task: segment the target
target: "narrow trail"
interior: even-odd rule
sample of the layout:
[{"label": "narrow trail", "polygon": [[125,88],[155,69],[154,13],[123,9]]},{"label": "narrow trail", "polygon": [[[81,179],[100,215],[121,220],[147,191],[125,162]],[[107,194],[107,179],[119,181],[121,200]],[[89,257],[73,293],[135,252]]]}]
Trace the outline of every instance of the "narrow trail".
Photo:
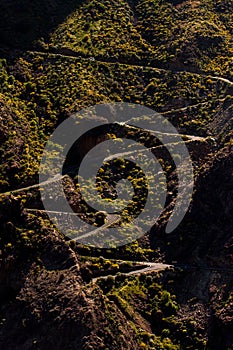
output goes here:
[{"label": "narrow trail", "polygon": [[52,52],[34,51],[30,50],[29,53],[42,55],[43,56],[49,56],[57,58],[63,58],[75,60],[80,60],[92,62],[100,63],[105,63],[114,65],[117,64],[127,66],[137,67],[143,69],[150,69],[155,70],[159,72],[164,71],[164,72],[168,71],[166,69],[158,68],[148,65],[149,66],[138,64],[134,64],[125,62],[118,60],[111,60],[97,59],[93,57],[86,57],[82,56],[77,53],[73,52],[69,54],[65,54],[57,52],[58,53]]},{"label": "narrow trail", "polygon": [[[95,229],[85,234],[84,234],[71,239],[74,240],[87,237],[97,233],[103,230],[104,229],[109,227],[114,224],[119,222],[120,218],[120,215],[114,214],[109,214],[106,216],[106,220],[105,224],[100,227],[98,227]],[[54,214],[70,216],[77,216],[78,214],[74,212],[53,211],[52,211],[41,209],[25,208],[24,210],[27,212],[35,212],[47,214]]]},{"label": "narrow trail", "polygon": [[[86,238],[97,234],[106,229],[111,227],[112,225],[117,224],[120,222],[121,218],[120,214],[107,214],[106,219],[106,221],[102,226],[98,227],[93,227],[90,223],[90,227],[94,228],[92,230],[82,234],[76,236],[71,239],[73,241],[78,241],[84,238]],[[35,209],[25,208],[24,210],[27,212],[35,212],[48,215],[51,214],[59,215],[72,216],[77,216],[78,214],[74,212],[73,212],[51,211],[39,209]],[[140,230],[140,229],[137,225],[138,230]]]},{"label": "narrow trail", "polygon": [[84,57],[74,51],[73,51],[69,49],[70,53],[65,54],[57,52],[58,53],[54,52],[33,51],[29,51],[27,52],[35,54],[33,53],[39,54],[45,56],[57,57],[61,57],[69,59],[73,59],[78,60],[76,59],[87,61],[101,63],[116,64],[129,66],[136,67],[143,69],[149,69],[154,70],[160,72],[169,72],[169,71],[176,74],[187,73],[203,77],[210,78],[214,80],[224,81],[223,82],[232,86],[233,82],[230,80],[226,78],[219,76],[213,76],[203,71],[195,72],[197,71],[187,70],[176,70],[160,68],[155,67],[150,65],[146,65],[134,63],[124,62],[120,60],[104,60],[103,58],[100,60],[93,57]]},{"label": "narrow trail", "polygon": [[[109,156],[106,159],[105,157],[105,161],[110,161],[116,158],[117,157],[124,157],[140,153],[140,154],[148,152],[155,150],[161,149],[161,150],[165,147],[169,145],[174,145],[172,146],[179,145],[180,143],[180,141],[176,141],[178,142],[172,142],[161,145],[156,146],[148,148],[142,149],[137,150],[137,149],[131,151],[119,153]],[[186,142],[186,144],[189,144],[190,142],[197,141],[201,142],[205,141],[209,139],[209,137],[202,137],[190,135],[180,135],[172,134],[174,138],[175,137],[185,137],[189,139]],[[212,142],[216,142],[217,141],[213,138],[211,138]]]},{"label": "narrow trail", "polygon": [[[231,268],[224,268],[211,266],[197,265],[180,264],[176,263],[169,264],[161,263],[148,262],[128,261],[120,261],[129,263],[130,262],[135,265],[136,269],[128,272],[121,272],[121,274],[125,276],[125,277],[135,275],[147,274],[153,272],[158,272],[163,271],[169,269],[180,269],[184,270],[188,272],[193,271],[199,271],[197,270],[203,271],[203,270],[211,272],[228,273],[233,273],[233,269]],[[92,283],[96,283],[98,280],[102,279],[106,279],[110,276],[114,277],[115,275],[110,274],[101,276],[95,277],[92,279]],[[144,267],[140,269],[140,265]]]},{"label": "narrow trail", "polygon": [[[208,137],[209,136],[205,137],[194,135],[184,134],[168,132],[163,132],[147,128],[143,129],[153,134],[159,135],[164,136],[176,137],[180,139],[181,137],[187,138],[191,140],[198,141],[196,140],[202,141],[208,138]],[[132,125],[128,125],[128,123],[132,122],[134,120],[134,116],[132,119],[130,119],[123,123],[118,123],[121,125],[125,125],[128,127],[126,128],[132,129],[136,131],[138,129],[136,126]],[[173,138],[172,141],[168,143],[170,144],[175,142]],[[152,148],[152,149],[156,147],[157,146],[153,147]],[[166,146],[166,144],[163,145]],[[186,108],[188,107],[183,107]],[[158,113],[161,114],[163,113]],[[118,124],[117,122],[116,124]],[[162,138],[161,139],[162,141]]]},{"label": "narrow trail", "polygon": [[204,101],[206,102],[202,102],[195,104],[183,107],[176,109],[172,109],[164,112],[160,112],[161,115],[165,115],[169,114],[174,113],[185,111],[189,109],[191,109],[202,106],[208,105],[211,102],[207,101]]},{"label": "narrow trail", "polygon": [[24,191],[28,191],[32,189],[39,188],[42,184],[42,186],[50,184],[54,182],[59,181],[65,177],[66,175],[63,176],[59,175],[55,175],[53,178],[48,180],[41,183],[39,183],[25,187],[13,190],[10,190],[4,193],[0,193],[0,197],[3,196],[8,196],[12,194],[19,193]]},{"label": "narrow trail", "polygon": [[23,209],[27,212],[33,212],[37,213],[36,212],[40,213],[57,214],[66,215],[77,216],[77,213],[73,212],[69,212],[55,211],[46,210],[42,209],[29,208],[25,208]]},{"label": "narrow trail", "polygon": [[216,80],[220,80],[230,85],[233,85],[233,82],[228,79],[216,76],[211,76],[211,78]]},{"label": "narrow trail", "polygon": [[[31,189],[35,189],[41,187],[39,186],[44,186],[54,182],[59,181],[68,175],[60,175],[56,174],[53,178],[43,182],[39,184],[39,183],[25,187],[13,190],[10,190],[4,193],[0,193],[0,197],[5,196],[7,196],[25,191],[30,191]],[[150,132],[152,132],[156,134],[161,134],[167,136],[183,138],[188,138],[187,142],[190,141],[204,141],[208,139],[210,137],[203,137],[194,135],[182,134],[167,133],[163,133],[153,130],[146,130]],[[119,156],[124,156],[132,154],[139,152],[146,152],[159,148],[166,146],[168,144],[164,144],[162,145],[156,146],[149,148],[144,149],[146,150],[139,149],[138,151],[137,149],[132,151],[120,153],[116,155]],[[111,155],[109,157],[104,160],[108,161],[107,160],[111,159]],[[174,142],[168,143],[171,144],[176,144],[176,142],[172,141]],[[116,154],[112,156],[115,158]],[[133,128],[135,127],[131,126],[129,127]]]},{"label": "narrow trail", "polygon": [[72,238],[72,240],[78,240],[89,237],[95,235],[105,229],[110,227],[114,224],[117,224],[120,220],[120,215],[116,215],[114,214],[112,215],[108,215],[106,221],[106,223],[100,227],[97,228],[93,230],[75,237],[76,238]]},{"label": "narrow trail", "polygon": [[[128,276],[145,274],[153,272],[157,272],[172,268],[175,266],[167,264],[162,263],[142,262],[133,261],[132,263],[138,266],[138,268],[134,270],[127,272],[122,272],[121,274],[127,277]],[[110,274],[111,275],[99,276],[92,279],[92,283],[96,283],[99,279],[106,279],[110,276],[114,276]],[[145,266],[147,266],[143,268],[140,268],[140,265]]]}]

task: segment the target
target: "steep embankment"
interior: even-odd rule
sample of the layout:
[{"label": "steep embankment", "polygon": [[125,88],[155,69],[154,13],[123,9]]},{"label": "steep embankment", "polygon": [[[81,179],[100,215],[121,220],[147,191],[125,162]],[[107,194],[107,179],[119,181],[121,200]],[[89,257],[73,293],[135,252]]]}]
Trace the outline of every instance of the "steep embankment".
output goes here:
[{"label": "steep embankment", "polygon": [[232,150],[232,145],[222,149],[208,162],[203,165],[199,174],[195,182],[195,191],[193,197],[193,202],[189,211],[178,229],[169,235],[164,233],[163,222],[158,229],[151,233],[151,239],[154,244],[162,247],[166,254],[168,261],[177,260],[181,262],[195,263],[201,265],[205,264],[217,267],[232,267],[233,263],[232,238],[232,186],[232,169],[233,165]]}]

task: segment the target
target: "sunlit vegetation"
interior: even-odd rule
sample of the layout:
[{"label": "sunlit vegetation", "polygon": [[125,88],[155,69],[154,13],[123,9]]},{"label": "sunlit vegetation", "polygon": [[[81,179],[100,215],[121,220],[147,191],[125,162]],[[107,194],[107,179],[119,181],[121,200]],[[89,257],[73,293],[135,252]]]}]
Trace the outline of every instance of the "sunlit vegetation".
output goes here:
[{"label": "sunlit vegetation", "polygon": [[232,24],[231,10],[232,2],[206,0],[201,2],[197,1],[184,2],[148,0],[129,3],[124,1],[85,2],[62,23],[53,33],[48,47],[59,49],[68,49],[77,54],[99,58],[103,56],[105,60],[117,60],[146,63],[161,67],[170,67],[174,69],[198,69],[211,72],[231,75],[232,67]]},{"label": "sunlit vegetation", "polygon": [[[209,124],[224,102],[225,91],[227,91],[227,83],[199,75],[188,73],[174,73],[156,70],[150,67],[146,68],[114,63],[107,63],[52,55],[31,53],[10,62],[2,59],[1,66],[1,95],[2,113],[12,118],[12,128],[9,119],[3,118],[3,123],[7,121],[7,125],[4,131],[7,141],[2,145],[3,159],[12,159],[12,165],[8,172],[9,164],[2,162],[0,173],[1,189],[13,188],[17,183],[26,184],[31,183],[37,174],[40,155],[47,137],[57,124],[69,115],[85,107],[99,103],[114,101],[123,101],[143,104],[160,112],[172,111],[167,116],[182,133],[198,134],[204,136],[208,134]],[[194,105],[198,105],[176,113],[171,110]],[[13,174],[13,162],[17,173]]]},{"label": "sunlit vegetation", "polygon": [[[149,180],[140,168],[124,159],[124,153],[117,160],[105,161],[99,168],[96,179],[84,183],[84,193],[95,189],[89,199],[94,200],[96,195],[113,203],[121,192],[127,192],[118,203],[122,208],[119,222],[128,228],[122,234],[127,244],[116,247],[110,242],[106,249],[85,245],[70,239],[78,234],[72,227],[68,227],[69,238],[57,230],[44,211],[38,188],[29,186],[38,183],[39,166],[45,143],[58,125],[68,117],[84,108],[107,102],[130,102],[143,105],[160,113],[176,127],[188,147],[193,161],[195,179],[204,172],[206,163],[223,146],[232,145],[233,17],[233,0],[182,1],[178,0],[93,0],[57,0],[13,1],[2,0],[0,6],[1,13],[0,24],[0,159],[0,256],[3,282],[10,284],[20,268],[23,276],[20,284],[16,283],[15,290],[27,288],[26,284],[43,271],[60,275],[50,296],[56,295],[60,282],[76,269],[77,276],[68,282],[72,288],[79,278],[79,290],[66,295],[63,309],[56,319],[59,331],[66,322],[62,315],[74,294],[87,306],[100,300],[99,308],[82,311],[80,319],[92,312],[95,324],[99,322],[99,313],[104,312],[103,321],[100,326],[87,323],[96,338],[102,342],[98,349],[125,349],[126,341],[121,333],[126,323],[132,333],[137,345],[138,349],[155,350],[203,350],[208,348],[207,333],[215,331],[212,323],[219,322],[225,334],[224,322],[231,322],[233,297],[228,281],[217,291],[217,282],[209,291],[210,324],[203,327],[205,315],[197,316],[193,302],[195,318],[189,315],[186,293],[179,284],[184,276],[181,269],[126,275],[131,271],[145,267],[140,262],[163,262],[167,259],[182,259],[185,254],[196,263],[212,239],[209,222],[187,222],[173,235],[165,235],[156,229],[140,239],[132,241],[137,228],[133,221],[145,207]],[[120,136],[135,139],[147,148],[154,147],[153,151],[167,178],[159,178],[153,189],[152,208],[162,209],[160,193],[167,189],[167,207],[160,219],[165,221],[172,210],[177,183],[174,162],[163,152],[165,148],[145,132],[131,128],[124,130],[116,128],[107,132],[101,140],[116,139]],[[82,220],[96,230],[107,223],[107,206],[101,211],[91,210],[81,196],[77,176],[67,172],[63,185],[72,209],[77,210]],[[1,300],[0,326],[4,326],[7,304]],[[226,196],[224,191],[219,197],[226,216],[232,207],[223,204]],[[24,323],[16,313],[17,305],[13,304],[11,313],[17,321],[17,327]],[[77,301],[74,318],[78,319],[81,304]],[[86,150],[84,140],[77,157],[82,157]],[[62,146],[55,144],[53,156],[58,156]],[[47,195],[54,199],[52,186],[47,184]],[[201,198],[198,205],[209,213],[204,205],[207,198]],[[231,252],[232,240],[228,240],[223,248]],[[51,320],[51,304],[46,311],[41,301],[42,314],[48,312]],[[124,179],[129,185],[125,191],[124,184],[118,185]],[[230,201],[230,180],[226,185]],[[180,154],[174,154],[174,160],[181,160]],[[193,227],[205,233],[200,237]],[[222,236],[226,224],[220,223]],[[221,279],[218,271],[213,279]],[[36,346],[33,339],[33,345],[26,343],[25,347]],[[109,346],[109,334],[114,340]],[[218,236],[216,225],[213,237]],[[232,261],[232,254],[228,253],[228,259]],[[213,188],[212,198],[218,189]],[[46,164],[45,173],[51,165]],[[9,192],[20,188],[19,192]],[[33,314],[39,313],[36,307]],[[19,297],[17,303],[23,303]]]},{"label": "sunlit vegetation", "polygon": [[[180,306],[176,300],[176,296],[167,290],[164,284],[169,283],[171,288],[172,282],[172,273],[168,272],[160,275],[156,275],[133,277],[123,277],[119,275],[114,278],[110,277],[106,280],[100,279],[98,283],[110,301],[114,301],[119,308],[128,318],[136,334],[141,349],[153,349],[158,347],[160,349],[179,349],[183,348],[196,349],[204,349],[206,344],[206,340],[201,333],[194,332],[195,321],[191,318],[186,318],[185,322],[179,321],[178,311]],[[150,325],[153,333],[140,326],[146,326],[145,318]],[[137,308],[140,303],[140,310]]]}]

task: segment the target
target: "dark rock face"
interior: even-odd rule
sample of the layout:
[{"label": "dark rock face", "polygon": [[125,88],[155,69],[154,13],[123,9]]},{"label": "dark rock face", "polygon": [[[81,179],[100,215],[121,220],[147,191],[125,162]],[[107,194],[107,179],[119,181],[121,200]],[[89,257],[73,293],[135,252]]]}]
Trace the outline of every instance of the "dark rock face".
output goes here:
[{"label": "dark rock face", "polygon": [[231,146],[221,150],[210,164],[207,164],[204,173],[201,174],[196,184],[196,193],[194,197],[191,213],[194,222],[198,223],[199,229],[194,227],[199,247],[195,245],[199,251],[199,257],[204,260],[207,256],[213,264],[226,265],[232,265],[233,261],[232,238],[232,231],[233,217],[232,218],[233,207],[233,150]]},{"label": "dark rock face", "polygon": [[[131,328],[127,324],[127,320],[114,304],[109,306],[97,285],[91,284],[85,287],[80,275],[78,259],[74,253],[58,235],[54,233],[44,238],[40,258],[40,263],[36,263],[32,257],[28,258],[27,262],[16,263],[13,258],[1,262],[0,286],[1,300],[1,312],[4,316],[0,332],[0,346],[2,350],[41,349],[106,349],[106,345],[113,349],[139,349]],[[119,326],[125,323],[125,328],[121,330],[121,338],[118,340]],[[111,317],[116,320],[116,324],[111,324]]]},{"label": "dark rock face", "polygon": [[[10,195],[0,206],[1,212],[1,246],[5,245],[4,251],[0,257],[0,317],[1,321],[0,334],[0,348],[4,350],[31,349],[81,349],[106,349],[106,345],[113,349],[137,349],[137,343],[132,328],[127,325],[121,331],[121,325],[126,324],[127,320],[114,304],[108,305],[98,286],[94,284],[86,285],[82,279],[78,257],[65,241],[54,229],[50,229],[45,219],[34,219],[21,211],[20,199]],[[25,227],[28,233],[32,232],[32,237],[19,235],[20,227]],[[11,222],[7,221],[11,212]],[[39,237],[35,232],[39,228]],[[121,338],[117,338],[120,332]],[[10,238],[12,243],[8,243]]]},{"label": "dark rock face", "polygon": [[233,157],[232,146],[224,148],[216,154],[212,160],[208,161],[202,165],[202,170],[195,181],[193,200],[189,210],[183,221],[175,231],[167,236],[164,232],[164,227],[167,216],[164,216],[164,220],[161,225],[156,227],[154,233],[151,234],[151,240],[153,244],[163,247],[168,260],[176,260],[202,264],[208,264],[216,266],[232,266],[233,262],[232,233],[232,228],[233,220],[232,216],[233,208],[233,189],[232,185],[233,181]]}]

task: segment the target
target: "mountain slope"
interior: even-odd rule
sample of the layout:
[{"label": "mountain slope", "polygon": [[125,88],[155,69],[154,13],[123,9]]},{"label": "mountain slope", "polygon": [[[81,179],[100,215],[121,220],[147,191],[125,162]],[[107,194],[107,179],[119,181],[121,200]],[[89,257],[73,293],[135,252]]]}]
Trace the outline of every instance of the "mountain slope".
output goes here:
[{"label": "mountain slope", "polygon": [[[233,349],[232,326],[233,322],[232,307],[233,266],[232,235],[232,114],[233,107],[232,44],[232,0],[177,1],[153,0],[125,1],[108,0],[104,1],[31,1],[2,0],[0,6],[1,13],[0,24],[0,206],[0,349],[12,350],[81,349],[85,350],[190,349]],[[195,184],[192,204],[181,225],[172,234],[165,234],[164,229],[174,204],[177,184],[175,171],[166,157],[162,161],[168,177],[169,201],[158,223],[138,241],[116,249],[97,249],[70,241],[51,223],[43,209],[38,186],[39,164],[45,143],[58,125],[75,112],[95,104],[120,101],[142,104],[160,113],[177,128],[187,145],[194,167]],[[128,269],[133,270],[131,261],[155,261],[174,264],[173,269],[132,276],[121,274]],[[65,192],[74,208],[78,203],[73,180],[67,175],[63,179]],[[81,146],[84,151],[88,147],[83,140]],[[95,144],[95,139],[88,139],[86,143]],[[112,275],[104,279],[97,279],[102,275]],[[155,155],[164,156],[163,149]]]}]

